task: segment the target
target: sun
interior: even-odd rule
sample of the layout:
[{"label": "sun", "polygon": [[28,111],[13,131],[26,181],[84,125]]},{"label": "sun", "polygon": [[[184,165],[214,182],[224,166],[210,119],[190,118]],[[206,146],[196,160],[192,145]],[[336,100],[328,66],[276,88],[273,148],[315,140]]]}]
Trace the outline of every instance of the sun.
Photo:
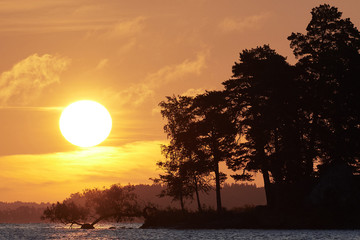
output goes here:
[{"label": "sun", "polygon": [[86,100],[82,100],[73,103],[66,107],[63,111],[60,118],[59,122],[60,130],[65,139],[71,143],[77,146],[82,147],[91,147],[99,144],[105,140],[110,133],[112,126],[112,119],[109,112],[105,107],[98,103],[94,101]]}]

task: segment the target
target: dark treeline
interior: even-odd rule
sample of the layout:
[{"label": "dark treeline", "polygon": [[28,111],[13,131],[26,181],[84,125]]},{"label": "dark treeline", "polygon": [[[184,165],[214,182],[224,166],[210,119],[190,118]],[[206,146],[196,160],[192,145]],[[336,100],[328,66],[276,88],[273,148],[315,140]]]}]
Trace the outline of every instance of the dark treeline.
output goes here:
[{"label": "dark treeline", "polygon": [[[37,223],[42,222],[41,218],[46,208],[51,209],[52,204],[48,203],[37,203],[21,202],[0,202],[0,223]],[[222,190],[225,208],[230,209],[241,207],[248,205],[261,205],[265,204],[265,196],[263,187],[259,188],[254,185],[244,184],[225,184]],[[171,197],[158,198],[159,194],[167,187],[160,185],[154,185],[141,184],[137,185],[133,185],[131,189],[136,196],[141,205],[144,206],[148,203],[160,210],[163,209],[176,208],[177,204],[173,202]],[[84,206],[86,194],[80,193],[75,193],[62,202],[63,206],[68,205],[73,203],[78,206]],[[216,204],[214,198],[215,193],[212,189],[208,194],[203,194],[201,195],[204,208],[209,209],[215,209]],[[196,206],[195,202],[190,202],[186,205],[188,210],[196,210]],[[113,221],[114,219],[109,218],[104,221]],[[94,221],[89,216],[88,221]],[[89,206],[89,209],[93,207],[95,206]],[[77,219],[79,223],[81,219]],[[98,189],[97,189],[97,191],[103,191]],[[92,192],[95,192],[93,188]],[[143,219],[137,219],[141,221]]]},{"label": "dark treeline", "polygon": [[[263,187],[257,187],[253,184],[224,184],[222,190],[223,206],[227,209],[233,209],[246,206],[264,205],[266,203],[264,189]],[[154,185],[134,185],[134,193],[138,195],[138,198],[145,202],[149,202],[159,210],[163,209],[172,208],[178,208],[178,203],[173,201],[172,197],[166,196],[159,198],[160,193],[166,190],[166,186],[153,184]],[[215,192],[213,189],[206,193],[200,193],[201,202],[204,209],[216,209]],[[197,211],[197,204],[194,200],[192,201],[188,201],[186,205],[186,209],[192,211]]]},{"label": "dark treeline", "polygon": [[292,50],[298,61],[295,65],[288,64],[287,60],[268,45],[241,51],[239,61],[232,66],[232,78],[221,83],[225,87],[219,91],[208,91],[195,97],[187,96],[176,96],[168,97],[159,104],[162,116],[167,120],[164,130],[170,141],[168,145],[162,146],[162,153],[167,159],[156,164],[165,171],[154,182],[166,184],[167,188],[162,192],[162,196],[169,196],[179,201],[181,208],[185,209],[185,199],[195,199],[199,212],[203,211],[199,192],[208,192],[214,184],[216,193],[217,211],[222,212],[221,185],[227,176],[219,170],[219,163],[223,162],[236,173],[230,176],[237,181],[251,181],[254,173],[262,173],[266,194],[267,206],[274,209],[287,208],[328,207],[333,208],[356,207],[360,199],[357,175],[359,171],[360,135],[360,34],[349,18],[342,18],[342,14],[337,8],[324,4],[311,10],[312,18],[304,33],[292,33],[288,38]]},{"label": "dark treeline", "polygon": [[[39,222],[41,214],[43,220],[67,224],[84,226],[91,229],[96,224],[101,221],[134,221],[138,220],[143,221],[143,212],[145,208],[160,210],[176,208],[173,204],[172,198],[168,197],[158,198],[162,191],[166,190],[166,187],[158,184],[149,185],[141,184],[124,186],[118,185],[113,185],[109,188],[97,189],[87,189],[82,192],[73,193],[63,201],[52,204],[46,204],[36,205],[39,213],[31,217],[36,220],[30,222]],[[265,196],[263,188],[258,188],[254,185],[242,184],[225,184],[223,189],[224,205],[229,209],[237,208],[248,205],[257,205],[265,203]],[[26,222],[28,211],[21,211],[26,208],[25,203],[21,204],[16,208],[10,208],[11,204],[9,202],[9,208],[4,207],[4,210],[0,210],[0,223],[5,222],[16,222],[17,216],[23,219],[19,222]],[[207,209],[215,209],[214,195],[214,191],[210,191],[208,195],[202,194],[203,200],[203,207]],[[190,202],[187,206],[187,210],[196,210],[196,204]],[[1,217],[3,212],[8,214]]]}]

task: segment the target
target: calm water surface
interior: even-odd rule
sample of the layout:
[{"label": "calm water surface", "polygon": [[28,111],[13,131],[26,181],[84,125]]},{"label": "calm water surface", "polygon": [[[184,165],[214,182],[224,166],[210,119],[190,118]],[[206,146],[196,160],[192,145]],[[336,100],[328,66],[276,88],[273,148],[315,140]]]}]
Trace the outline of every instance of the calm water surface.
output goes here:
[{"label": "calm water surface", "polygon": [[[97,229],[91,230],[71,229],[63,225],[53,224],[0,224],[0,239],[70,239],[188,239],[260,239],[284,239],[288,240],[295,239],[302,239],[306,240],[317,239],[360,239],[360,230],[183,230],[161,229],[139,229],[141,224],[113,224],[109,225],[105,224],[97,226]],[[113,226],[117,229],[108,229]]]}]

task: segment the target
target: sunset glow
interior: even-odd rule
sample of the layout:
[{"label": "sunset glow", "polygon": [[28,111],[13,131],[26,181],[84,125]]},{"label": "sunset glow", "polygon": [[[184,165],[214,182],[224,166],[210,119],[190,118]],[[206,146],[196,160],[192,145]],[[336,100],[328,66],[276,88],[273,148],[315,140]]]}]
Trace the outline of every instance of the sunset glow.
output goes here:
[{"label": "sunset glow", "polygon": [[[321,2],[311,0],[297,1],[244,1],[234,0],[216,1],[166,0],[150,1],[146,0],[130,1],[117,0],[101,1],[94,0],[82,1],[67,0],[43,1],[14,0],[0,2],[0,37],[1,41],[0,80],[0,201],[59,201],[86,188],[109,186],[113,184],[152,184],[151,178],[156,178],[160,171],[155,162],[164,159],[160,146],[169,142],[164,129],[165,120],[161,115],[159,103],[169,96],[185,95],[192,96],[208,91],[224,89],[222,82],[231,78],[233,64],[237,61],[242,50],[268,44],[293,65],[297,61],[287,39],[292,32],[304,32],[311,17],[310,10]],[[329,0],[328,4],[335,4],[356,26],[360,26],[360,0],[341,1]],[[223,164],[221,171],[228,175],[227,184],[235,181],[229,176],[234,173]],[[253,183],[263,187],[263,176],[258,172]]]}]

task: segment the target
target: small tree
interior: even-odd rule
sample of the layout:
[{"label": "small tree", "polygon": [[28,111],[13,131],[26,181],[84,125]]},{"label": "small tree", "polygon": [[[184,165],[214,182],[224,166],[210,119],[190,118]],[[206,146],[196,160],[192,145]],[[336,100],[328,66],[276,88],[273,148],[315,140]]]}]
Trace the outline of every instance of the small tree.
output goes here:
[{"label": "small tree", "polygon": [[222,210],[221,195],[220,191],[222,182],[226,180],[226,175],[220,172],[219,165],[220,162],[229,160],[229,159],[237,156],[237,134],[235,122],[232,119],[229,111],[227,111],[227,105],[224,93],[219,91],[213,91],[197,96],[195,99],[193,105],[196,120],[193,127],[196,131],[197,147],[197,151],[200,152],[207,164],[207,169],[215,174],[215,184],[217,208],[219,214]]},{"label": "small tree", "polygon": [[206,178],[210,172],[207,160],[198,149],[198,145],[196,131],[194,127],[195,118],[193,106],[194,99],[191,97],[181,96],[177,97],[167,97],[167,101],[163,101],[159,104],[162,108],[161,113],[168,123],[164,126],[164,130],[170,140],[170,144],[162,146],[162,153],[166,158],[167,162],[159,161],[158,166],[165,170],[166,174],[161,175],[155,182],[165,183],[169,189],[162,192],[161,196],[172,196],[174,200],[179,200],[182,208],[184,211],[184,198],[193,198],[193,194],[195,193],[199,211],[202,211],[199,193],[200,191],[207,192],[212,188]]},{"label": "small tree", "polygon": [[[119,185],[113,185],[108,189],[101,190],[97,189],[89,189],[85,190],[81,193],[72,194],[71,197],[65,200],[61,203],[52,204],[52,206],[46,208],[41,219],[52,221],[50,222],[60,222],[66,224],[71,224],[70,227],[74,224],[81,225],[82,228],[94,228],[95,224],[102,220],[115,220],[117,222],[130,219],[141,215],[140,207],[137,201],[137,196],[133,192],[134,188],[131,186],[127,186],[123,187]],[[87,221],[92,221],[89,225]]]},{"label": "small tree", "polygon": [[82,225],[83,224],[79,222],[86,222],[89,216],[89,212],[87,208],[78,205],[69,199],[62,201],[62,203],[58,202],[55,204],[53,204],[45,209],[42,218],[44,220],[48,220],[52,222],[59,222],[65,224],[71,224],[70,227],[74,224],[78,225]]},{"label": "small tree", "polygon": [[167,196],[172,197],[173,201],[179,201],[181,209],[184,213],[185,209],[185,205],[184,202],[186,198],[191,198],[192,194],[192,188],[188,186],[191,184],[191,183],[185,170],[182,165],[183,165],[182,160],[178,158],[176,150],[170,146],[162,145],[162,152],[168,160],[164,162],[162,161],[157,162],[158,167],[164,170],[165,172],[164,174],[160,174],[158,178],[152,179],[154,183],[158,183],[165,184],[166,189],[162,190],[158,197],[163,197]]}]

